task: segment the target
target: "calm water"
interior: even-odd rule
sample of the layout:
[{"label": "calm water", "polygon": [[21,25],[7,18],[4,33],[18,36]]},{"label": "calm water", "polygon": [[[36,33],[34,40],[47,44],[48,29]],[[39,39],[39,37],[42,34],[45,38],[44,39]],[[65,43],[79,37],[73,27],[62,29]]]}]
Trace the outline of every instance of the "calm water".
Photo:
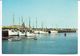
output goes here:
[{"label": "calm water", "polygon": [[77,37],[77,33],[67,33],[66,37],[65,35],[64,37],[64,33],[60,33],[56,34],[40,34],[37,36],[37,40],[31,39],[27,39],[27,37],[24,38],[19,41],[11,41],[11,42],[7,40],[3,40],[2,43],[2,53],[5,54],[76,54],[78,50],[77,49],[77,44],[78,38]]}]

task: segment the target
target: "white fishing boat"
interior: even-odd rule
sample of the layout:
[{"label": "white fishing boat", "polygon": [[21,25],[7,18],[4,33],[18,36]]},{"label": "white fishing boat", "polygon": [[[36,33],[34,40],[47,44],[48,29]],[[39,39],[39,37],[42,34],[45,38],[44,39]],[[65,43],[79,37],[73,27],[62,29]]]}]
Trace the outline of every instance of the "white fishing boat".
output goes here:
[{"label": "white fishing boat", "polygon": [[54,30],[52,30],[51,33],[58,33],[58,31]]},{"label": "white fishing boat", "polygon": [[35,34],[47,34],[49,32],[41,31],[34,31]]},{"label": "white fishing boat", "polygon": [[[25,24],[23,20],[23,17],[21,16],[22,21],[21,19],[22,23],[22,25],[20,26],[19,27],[19,31],[18,32],[19,36],[26,36],[26,34],[25,30],[26,32],[25,28]],[[20,18],[19,19],[19,25],[20,25]]]},{"label": "white fishing boat", "polygon": [[35,37],[36,35],[36,34],[28,32],[26,33],[27,37]]},{"label": "white fishing boat", "polygon": [[13,36],[17,36],[18,35],[18,31],[19,30],[15,29],[14,28],[15,23],[14,25],[15,18],[14,20],[14,14],[13,17],[13,26],[12,24],[13,28],[14,29],[8,29],[8,35]]},{"label": "white fishing boat", "polygon": [[42,34],[47,34],[48,32],[43,31],[39,31],[41,35]]},{"label": "white fishing boat", "polygon": [[8,31],[8,35],[11,36],[17,36],[18,35],[18,31],[13,29],[9,30]]},{"label": "white fishing boat", "polygon": [[19,36],[25,36],[27,34],[24,32],[20,31],[18,32]]},{"label": "white fishing boat", "polygon": [[34,31],[35,34],[39,34],[41,32],[39,31]]},{"label": "white fishing boat", "polygon": [[30,23],[31,21],[30,20],[30,16],[29,19],[29,29],[26,33],[27,38],[33,38],[37,35],[33,33],[32,30]]}]

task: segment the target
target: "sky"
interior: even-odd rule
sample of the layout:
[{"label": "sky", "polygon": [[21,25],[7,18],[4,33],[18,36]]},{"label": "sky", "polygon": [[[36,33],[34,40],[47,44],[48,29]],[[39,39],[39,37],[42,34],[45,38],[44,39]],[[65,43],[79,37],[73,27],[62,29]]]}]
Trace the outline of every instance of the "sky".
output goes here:
[{"label": "sky", "polygon": [[[2,26],[2,1],[0,1],[0,28]],[[0,29],[0,30],[1,30],[2,29]]]},{"label": "sky", "polygon": [[77,10],[78,5],[77,4],[77,0],[2,0],[2,25],[4,26],[13,25],[13,14],[14,16],[14,20],[15,18],[14,23],[14,24],[19,25],[19,18],[20,20],[20,24],[22,24],[21,16],[22,18],[23,16],[23,21],[26,23],[24,24],[28,26],[29,24],[29,17],[30,19],[32,28],[33,26],[36,27],[36,18],[37,20],[37,27],[41,27],[42,23],[43,25],[43,27],[46,28],[46,27],[49,28],[77,28],[77,24],[78,24],[77,22],[78,18],[77,19],[78,14],[77,16],[78,12],[77,14],[78,10],[77,12],[78,8]]}]

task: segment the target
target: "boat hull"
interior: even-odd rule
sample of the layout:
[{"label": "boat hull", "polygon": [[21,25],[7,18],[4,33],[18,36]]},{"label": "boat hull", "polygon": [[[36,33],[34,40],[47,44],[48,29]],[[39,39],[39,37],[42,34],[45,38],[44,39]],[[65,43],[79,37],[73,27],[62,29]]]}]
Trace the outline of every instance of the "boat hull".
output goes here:
[{"label": "boat hull", "polygon": [[28,32],[26,33],[27,37],[31,37],[31,38],[36,36],[36,34]]},{"label": "boat hull", "polygon": [[21,31],[18,32],[19,36],[26,36],[26,33],[24,32],[19,32]]},{"label": "boat hull", "polygon": [[16,31],[8,30],[8,35],[11,36],[18,36],[18,31]]}]

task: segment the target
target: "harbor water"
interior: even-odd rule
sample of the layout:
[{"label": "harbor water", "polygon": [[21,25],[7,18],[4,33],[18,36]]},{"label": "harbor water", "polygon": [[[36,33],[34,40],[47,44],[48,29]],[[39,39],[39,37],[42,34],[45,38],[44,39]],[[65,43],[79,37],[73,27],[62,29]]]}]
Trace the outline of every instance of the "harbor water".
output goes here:
[{"label": "harbor water", "polygon": [[65,33],[59,33],[55,34],[39,34],[35,37],[38,39],[34,40],[36,39],[30,39],[26,37],[19,37],[23,39],[16,41],[14,41],[2,40],[2,53],[5,54],[77,54],[78,52],[78,48],[77,50],[78,46],[78,38],[77,33],[66,33],[66,37],[64,34]]}]

